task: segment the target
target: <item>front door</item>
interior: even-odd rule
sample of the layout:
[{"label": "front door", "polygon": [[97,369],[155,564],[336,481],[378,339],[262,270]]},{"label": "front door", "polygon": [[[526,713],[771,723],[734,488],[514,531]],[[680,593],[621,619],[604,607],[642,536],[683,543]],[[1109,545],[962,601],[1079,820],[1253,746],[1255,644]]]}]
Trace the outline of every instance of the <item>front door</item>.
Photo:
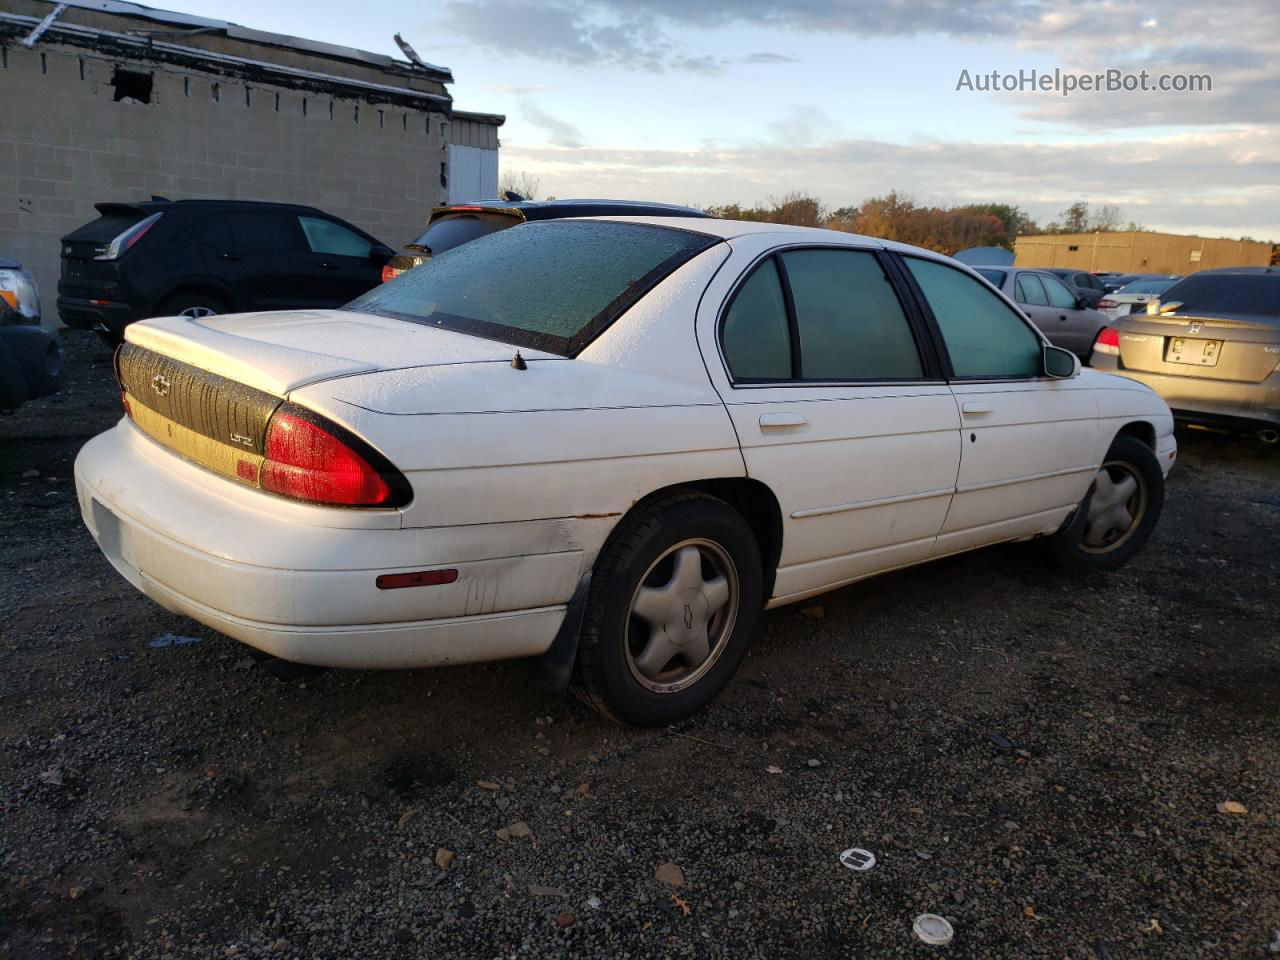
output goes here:
[{"label": "front door", "polygon": [[372,256],[373,244],[371,240],[336,222],[320,217],[298,216],[308,249],[304,257],[307,267],[306,285],[312,290],[317,304],[337,308],[364,293],[380,282],[381,264],[375,262]]},{"label": "front door", "polygon": [[1043,376],[1043,343],[1032,327],[1014,307],[968,273],[935,260],[906,256],[902,257],[945,347],[951,386],[960,419],[961,460],[955,495],[936,545],[939,556],[979,545],[1055,531],[1083,498],[1097,470],[1097,404],[1093,393],[1081,379],[1055,380]]},{"label": "front door", "polygon": [[927,336],[919,317],[906,310],[888,275],[883,251],[837,246],[762,249],[761,237],[734,240],[735,254],[728,265],[751,263],[749,270],[721,270],[721,294],[705,296],[700,330],[719,329],[719,336],[703,340],[709,367],[737,431],[748,475],[768,485],[781,503],[783,542],[772,604],[777,604],[929,557],[951,501],[959,459],[958,412],[930,350],[920,349]]}]

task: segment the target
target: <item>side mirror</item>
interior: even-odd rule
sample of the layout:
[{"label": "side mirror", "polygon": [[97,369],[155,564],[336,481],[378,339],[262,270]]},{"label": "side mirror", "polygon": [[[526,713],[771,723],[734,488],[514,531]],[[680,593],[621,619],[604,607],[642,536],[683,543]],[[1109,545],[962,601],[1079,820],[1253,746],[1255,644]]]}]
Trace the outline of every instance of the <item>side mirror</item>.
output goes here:
[{"label": "side mirror", "polygon": [[1079,375],[1081,368],[1081,363],[1078,357],[1070,351],[1063,348],[1047,345],[1043,349],[1043,362],[1044,374],[1048,377],[1054,379],[1070,379]]},{"label": "side mirror", "polygon": [[1077,296],[1074,305],[1074,309],[1084,309],[1090,306],[1088,298],[1084,296]]}]

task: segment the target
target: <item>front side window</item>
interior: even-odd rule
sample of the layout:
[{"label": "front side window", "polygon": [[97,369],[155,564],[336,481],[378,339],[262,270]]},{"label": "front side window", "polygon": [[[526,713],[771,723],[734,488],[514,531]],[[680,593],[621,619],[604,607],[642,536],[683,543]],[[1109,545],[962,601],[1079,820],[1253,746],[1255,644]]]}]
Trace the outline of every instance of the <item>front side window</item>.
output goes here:
[{"label": "front side window", "polygon": [[920,357],[905,313],[890,282],[875,255],[865,251],[825,249],[805,249],[785,252],[781,258],[792,292],[801,353],[800,374],[805,381],[919,379],[924,375]]},{"label": "front side window", "polygon": [[925,296],[940,329],[956,377],[963,379],[998,379],[1034,377],[1042,373],[1043,341],[1014,309],[982,283],[961,271],[941,263],[916,257],[905,257],[904,261]]},{"label": "front side window", "polygon": [[1048,306],[1048,298],[1039,278],[1031,274],[1020,274],[1017,280],[1017,301],[1030,305]]},{"label": "front side window", "polygon": [[679,266],[721,240],[701,233],[637,223],[568,219],[526,223],[515,229],[501,230],[452,248],[350,302],[344,309],[374,314],[572,356]]},{"label": "front side window", "polygon": [[367,259],[370,255],[372,245],[370,241],[347,228],[328,220],[304,216],[299,218],[310,249],[316,253],[363,258]]},{"label": "front side window", "polygon": [[1052,277],[1046,276],[1041,278],[1051,306],[1060,309],[1075,309],[1077,296],[1072,292],[1060,281]]},{"label": "front side window", "polygon": [[787,311],[781,283],[775,262],[771,257],[755,269],[738,290],[726,314],[722,334],[722,342],[726,361],[735,380],[786,380],[792,376],[792,357]]}]

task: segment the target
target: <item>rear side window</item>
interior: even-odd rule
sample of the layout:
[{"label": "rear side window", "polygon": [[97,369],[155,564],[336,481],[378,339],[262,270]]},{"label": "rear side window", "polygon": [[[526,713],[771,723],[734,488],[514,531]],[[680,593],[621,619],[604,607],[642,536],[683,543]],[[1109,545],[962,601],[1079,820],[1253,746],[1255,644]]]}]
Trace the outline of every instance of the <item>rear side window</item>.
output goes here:
[{"label": "rear side window", "polygon": [[296,218],[291,215],[274,213],[230,213],[226,218],[237,249],[259,249],[286,252],[299,250],[300,242]]},{"label": "rear side window", "polygon": [[611,221],[559,220],[524,224],[517,229],[500,231],[453,248],[377,287],[348,304],[345,309],[381,315],[572,356],[677,267],[720,241],[703,234],[644,224]]},{"label": "rear side window", "polygon": [[961,271],[936,261],[905,256],[904,261],[926,298],[942,334],[955,376],[962,379],[990,379],[1035,377],[1041,374],[1043,346],[1040,338],[1015,310],[987,287]]},{"label": "rear side window", "polygon": [[1127,294],[1159,294],[1170,288],[1177,281],[1168,279],[1161,280],[1137,280],[1119,288],[1116,292]]},{"label": "rear side window", "polygon": [[1075,309],[1077,295],[1071,291],[1060,281],[1052,277],[1042,277],[1043,283],[1050,305],[1060,309]]},{"label": "rear side window", "polygon": [[310,217],[298,217],[311,251],[317,253],[364,258],[368,258],[372,248],[371,242],[348,228],[328,220]]},{"label": "rear side window", "polygon": [[875,255],[864,251],[811,249],[785,252],[781,257],[792,292],[801,349],[801,377],[806,380],[859,380],[920,379],[924,371],[905,312]]},{"label": "rear side window", "polygon": [[1033,274],[1022,274],[1017,277],[1016,288],[1016,299],[1020,302],[1030,305],[1048,306],[1048,299],[1040,279]]},{"label": "rear side window", "polygon": [[974,268],[976,272],[989,282],[998,288],[1002,288],[1007,276],[1005,271],[986,268]]},{"label": "rear side window", "polygon": [[1178,313],[1217,316],[1245,315],[1266,319],[1273,323],[1280,322],[1280,274],[1202,274],[1185,278],[1173,285],[1160,296],[1164,302],[1181,302]]},{"label": "rear side window", "polygon": [[758,267],[737,291],[725,317],[722,340],[726,361],[735,380],[786,380],[792,376],[792,357],[786,305],[775,261],[772,257]]},{"label": "rear side window", "polygon": [[141,211],[124,213],[113,213],[101,216],[70,233],[63,239],[74,242],[94,242],[103,243],[108,242],[143,219],[147,215]]},{"label": "rear side window", "polygon": [[462,244],[523,222],[519,217],[502,214],[480,214],[482,215],[450,216],[434,221],[415,243],[433,256],[444,252]]}]

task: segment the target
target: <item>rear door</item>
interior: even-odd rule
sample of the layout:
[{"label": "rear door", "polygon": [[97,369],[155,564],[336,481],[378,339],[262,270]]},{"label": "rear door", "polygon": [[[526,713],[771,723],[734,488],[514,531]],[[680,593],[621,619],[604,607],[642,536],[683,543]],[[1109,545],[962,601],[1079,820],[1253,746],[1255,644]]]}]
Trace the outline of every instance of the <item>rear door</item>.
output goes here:
[{"label": "rear door", "polygon": [[[928,557],[952,496],[959,457],[958,413],[937,368],[920,320],[900,299],[881,251],[843,247],[794,247],[771,252],[765,249],[746,273],[724,270],[716,280],[726,285],[743,276],[733,293],[710,287],[703,309],[712,313],[699,327],[719,328],[719,336],[708,352],[709,369],[737,430],[748,474],[768,485],[779,498],[784,534],[774,598],[789,599]],[[762,242],[764,237],[734,240],[736,252]]]},{"label": "rear door", "polygon": [[[304,249],[304,239],[296,215],[283,211],[250,209],[222,214],[228,230],[222,232],[213,224],[206,224],[211,236],[217,235],[211,250],[218,275],[234,290],[247,310],[273,310],[326,305],[326,301],[320,299],[313,282],[314,274]],[[216,249],[228,240],[231,245],[229,249]]]},{"label": "rear door", "polygon": [[1034,329],[1012,306],[966,272],[939,261],[906,255],[901,258],[946,353],[943,359],[960,416],[959,440],[962,452],[956,492],[937,543],[937,556],[976,546],[1055,530],[1083,497],[1096,471],[1097,406],[1092,392],[1080,379],[1052,380],[1043,376],[1043,343]]},{"label": "rear door", "polygon": [[302,215],[298,218],[307,246],[305,257],[308,267],[307,285],[322,306],[336,307],[345,304],[380,282],[381,264],[373,259],[374,241],[341,224],[326,218]]}]

